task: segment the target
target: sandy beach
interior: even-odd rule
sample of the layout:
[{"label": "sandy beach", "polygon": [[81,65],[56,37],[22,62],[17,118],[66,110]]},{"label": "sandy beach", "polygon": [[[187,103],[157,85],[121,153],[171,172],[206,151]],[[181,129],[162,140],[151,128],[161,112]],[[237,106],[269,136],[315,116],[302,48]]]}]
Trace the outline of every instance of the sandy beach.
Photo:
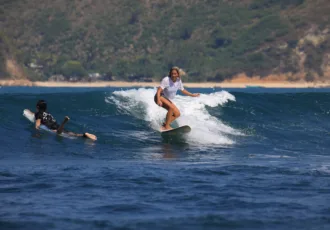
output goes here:
[{"label": "sandy beach", "polygon": [[[251,82],[207,82],[195,83],[187,82],[183,85],[188,88],[245,88],[252,87],[275,88],[330,88],[330,81],[322,82],[309,82],[301,81],[297,82],[281,81],[271,81],[267,82],[263,81],[255,81]],[[157,87],[159,84],[159,82],[128,82],[118,81],[96,82],[57,82],[39,81],[33,82],[26,80],[0,80],[0,86],[18,86],[51,87]]]}]

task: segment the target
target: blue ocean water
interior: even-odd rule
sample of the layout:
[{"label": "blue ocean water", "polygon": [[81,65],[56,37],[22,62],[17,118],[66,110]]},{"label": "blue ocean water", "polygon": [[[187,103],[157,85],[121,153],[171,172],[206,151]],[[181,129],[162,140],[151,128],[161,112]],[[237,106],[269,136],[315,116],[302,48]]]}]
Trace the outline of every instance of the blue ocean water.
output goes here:
[{"label": "blue ocean water", "polygon": [[[181,139],[163,139],[158,131],[166,112],[153,103],[154,88],[48,88],[2,87],[0,91],[0,229],[203,229],[330,229],[330,89],[189,89],[203,94],[198,98],[179,96],[174,101],[181,111],[181,116],[174,125],[190,125],[193,131]],[[33,110],[38,99],[47,99],[49,111],[59,121],[67,114],[71,119],[65,128],[77,132],[88,132],[96,134],[99,139],[95,142],[83,139],[69,139],[41,132],[38,136],[32,125],[22,114],[25,108]]]}]

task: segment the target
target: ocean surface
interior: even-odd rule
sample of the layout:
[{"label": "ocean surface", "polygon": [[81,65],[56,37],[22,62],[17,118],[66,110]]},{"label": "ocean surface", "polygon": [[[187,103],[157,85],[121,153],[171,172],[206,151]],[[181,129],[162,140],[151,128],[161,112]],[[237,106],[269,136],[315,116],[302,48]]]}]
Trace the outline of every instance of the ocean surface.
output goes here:
[{"label": "ocean surface", "polygon": [[[173,101],[181,111],[181,116],[173,126],[189,125],[193,130],[186,136],[169,139],[163,139],[158,130],[167,112],[154,104],[153,99],[156,89],[152,88],[47,88],[1,87],[0,95],[0,229],[172,229],[325,229],[330,229],[330,89],[267,89],[263,88],[229,89],[214,88],[206,89],[188,89],[192,92],[201,92],[201,97],[195,98],[180,95]],[[37,132],[32,123],[22,116],[23,110],[27,108],[34,111],[36,102],[40,99],[48,101],[48,109],[59,122],[67,115],[71,118],[66,127],[69,131],[94,133],[99,139],[95,142],[83,139],[69,139],[41,131]]]}]

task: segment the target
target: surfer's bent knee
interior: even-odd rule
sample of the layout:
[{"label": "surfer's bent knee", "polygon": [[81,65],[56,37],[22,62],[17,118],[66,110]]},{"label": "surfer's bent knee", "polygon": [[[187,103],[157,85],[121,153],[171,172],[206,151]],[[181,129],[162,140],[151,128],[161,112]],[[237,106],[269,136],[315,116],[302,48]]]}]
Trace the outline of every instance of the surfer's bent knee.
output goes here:
[{"label": "surfer's bent knee", "polygon": [[173,113],[176,118],[178,118],[181,114],[179,110],[177,108],[176,111],[175,109]]}]

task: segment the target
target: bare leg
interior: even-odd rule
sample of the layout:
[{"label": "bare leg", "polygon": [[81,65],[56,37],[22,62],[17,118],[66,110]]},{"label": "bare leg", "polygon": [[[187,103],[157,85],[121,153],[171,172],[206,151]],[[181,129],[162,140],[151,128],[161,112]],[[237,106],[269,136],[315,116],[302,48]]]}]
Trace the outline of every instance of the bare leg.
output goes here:
[{"label": "bare leg", "polygon": [[84,133],[84,135],[83,136],[95,141],[96,139],[97,141],[97,137],[93,134],[88,133]]},{"label": "bare leg", "polygon": [[180,116],[180,112],[176,106],[174,104],[162,97],[160,99],[163,104],[163,106],[162,107],[168,110],[168,112],[166,116],[166,120],[164,126],[163,125],[162,130],[168,130],[172,129],[170,125],[174,120]]},{"label": "bare leg", "polygon": [[64,126],[70,119],[68,116],[66,116],[60,126],[57,130],[57,133],[60,134],[63,132]]},{"label": "bare leg", "polygon": [[[87,133],[87,132],[83,134],[79,134],[72,132],[64,132],[67,134],[71,136],[80,137],[84,137],[88,138],[92,140],[97,140],[97,137],[93,134]],[[60,134],[63,133],[64,125],[71,119],[67,116],[66,116],[61,124],[59,128],[56,132],[58,133],[56,134]]]},{"label": "bare leg", "polygon": [[178,118],[180,116],[180,112],[174,105],[173,113],[172,111],[172,116],[169,117],[169,121],[168,121],[170,125],[176,118]]},{"label": "bare leg", "polygon": [[173,110],[174,109],[170,108],[167,113],[166,115],[166,119],[164,125],[163,123],[163,127],[165,130],[172,129],[170,126],[173,115]]},{"label": "bare leg", "polygon": [[79,134],[72,132],[64,132],[67,134],[71,136],[79,137],[83,137],[88,138],[92,140],[97,140],[97,137],[93,134],[87,133],[87,132],[83,134]]}]

